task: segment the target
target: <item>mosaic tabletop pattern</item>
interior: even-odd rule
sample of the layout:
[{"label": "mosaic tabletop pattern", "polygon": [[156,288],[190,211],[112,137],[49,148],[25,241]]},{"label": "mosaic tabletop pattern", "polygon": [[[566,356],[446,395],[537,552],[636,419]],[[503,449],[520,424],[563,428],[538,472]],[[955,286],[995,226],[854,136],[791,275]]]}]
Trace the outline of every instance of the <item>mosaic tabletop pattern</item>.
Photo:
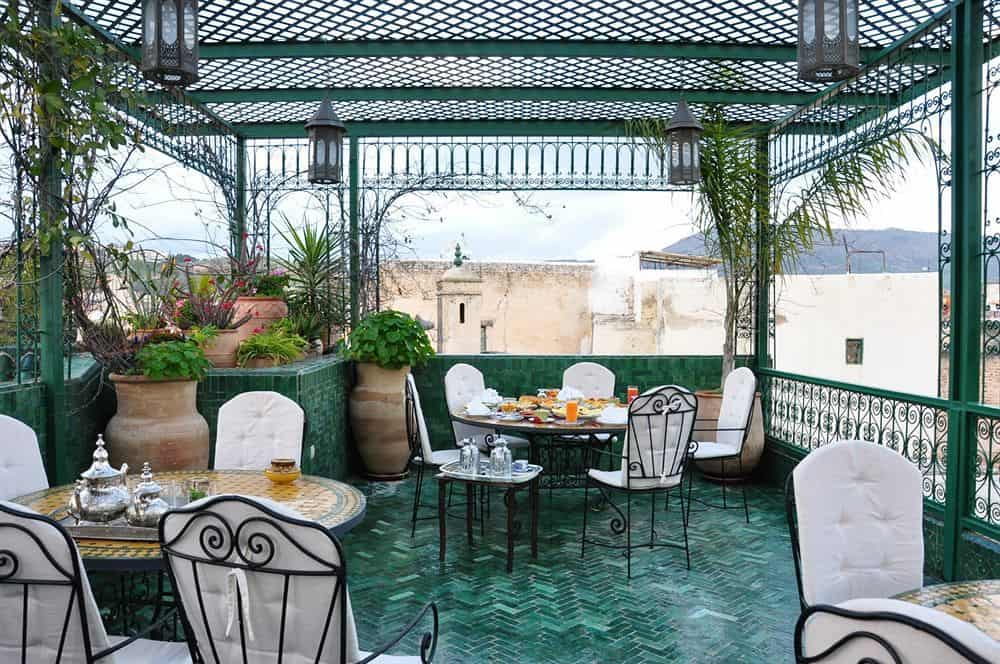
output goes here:
[{"label": "mosaic tabletop pattern", "polygon": [[986,581],[948,583],[928,586],[921,589],[898,595],[898,599],[943,611],[959,619],[972,624],[992,638],[1000,641],[1000,580],[988,580]]},{"label": "mosaic tabletop pattern", "polygon": [[[156,473],[156,480],[162,484],[198,477],[206,477],[212,481],[212,489],[215,494],[228,493],[266,498],[284,505],[338,533],[358,520],[366,508],[366,500],[363,494],[351,485],[320,477],[304,475],[291,484],[278,485],[271,482],[259,471],[226,470],[222,471],[184,471]],[[101,539],[78,539],[77,544],[84,560],[147,560],[160,558],[160,552],[158,543],[121,541]],[[66,485],[15,498],[16,502],[31,508],[43,514],[48,514],[65,507],[73,487]],[[129,481],[137,480],[137,476],[130,476]]]}]

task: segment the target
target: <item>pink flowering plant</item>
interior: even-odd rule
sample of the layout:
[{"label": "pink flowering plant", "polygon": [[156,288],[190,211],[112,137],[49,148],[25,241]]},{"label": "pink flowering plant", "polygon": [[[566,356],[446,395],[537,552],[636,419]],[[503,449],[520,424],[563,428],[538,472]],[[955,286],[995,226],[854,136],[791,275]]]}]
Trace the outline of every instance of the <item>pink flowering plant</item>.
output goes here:
[{"label": "pink flowering plant", "polygon": [[182,276],[174,282],[172,292],[174,302],[173,311],[173,320],[178,327],[186,330],[194,327],[203,328],[211,326],[218,330],[236,329],[251,319],[251,313],[238,317],[234,302],[245,288],[245,281],[239,278],[229,278],[224,275],[200,274],[193,274],[193,261],[186,257],[180,267]]}]

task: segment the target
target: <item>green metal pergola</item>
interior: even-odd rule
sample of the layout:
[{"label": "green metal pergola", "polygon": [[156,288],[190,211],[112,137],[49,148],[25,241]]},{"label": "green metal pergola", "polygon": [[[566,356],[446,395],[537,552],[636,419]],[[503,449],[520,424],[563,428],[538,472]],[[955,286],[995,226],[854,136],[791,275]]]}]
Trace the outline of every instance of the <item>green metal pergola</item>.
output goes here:
[{"label": "green metal pergola", "polygon": [[[629,119],[670,116],[682,97],[698,115],[709,105],[722,105],[729,121],[759,127],[771,178],[761,183],[761,197],[854,148],[914,125],[937,139],[942,273],[950,276],[951,306],[940,327],[949,378],[939,398],[902,394],[773,370],[772,276],[760,260],[754,327],[755,363],[762,380],[768,439],[777,456],[793,462],[814,447],[839,437],[860,437],[893,447],[917,464],[924,476],[929,538],[943,578],[961,578],[963,541],[985,535],[1000,540],[1000,409],[983,404],[983,358],[1000,352],[1000,327],[984,321],[984,276],[992,260],[1000,263],[1000,239],[991,226],[989,180],[1000,159],[992,145],[989,99],[997,79],[1000,0],[872,0],[860,3],[861,74],[832,87],[800,81],[795,63],[797,3],[792,0],[483,0],[479,2],[344,0],[202,0],[200,8],[200,79],[181,94],[138,81],[149,102],[132,115],[158,140],[153,144],[216,179],[230,201],[235,239],[246,228],[248,183],[274,171],[282,182],[303,171],[289,154],[304,145],[304,123],[326,95],[348,128],[346,188],[350,222],[350,273],[354,321],[358,313],[359,193],[365,186],[394,186],[417,177],[429,188],[501,188],[669,189],[661,163],[626,136]],[[140,45],[141,4],[138,0],[63,0],[62,13],[137,59]],[[62,377],[53,359],[61,356],[61,288],[56,272],[42,288],[43,374],[55,420],[63,410]],[[66,438],[56,433],[50,446],[56,459]]]}]

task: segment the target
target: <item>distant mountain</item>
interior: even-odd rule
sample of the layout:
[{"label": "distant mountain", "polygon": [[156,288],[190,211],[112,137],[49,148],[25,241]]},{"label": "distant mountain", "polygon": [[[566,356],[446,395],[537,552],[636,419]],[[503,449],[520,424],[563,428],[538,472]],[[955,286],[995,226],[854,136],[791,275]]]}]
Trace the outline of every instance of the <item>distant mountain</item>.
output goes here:
[{"label": "distant mountain", "polygon": [[[795,273],[806,274],[842,274],[846,272],[846,260],[845,241],[848,248],[853,251],[880,251],[885,253],[885,271],[895,273],[934,272],[938,271],[938,234],[934,232],[918,232],[890,228],[881,230],[834,229],[832,242],[826,238],[818,239],[813,251],[800,257]],[[883,271],[882,255],[877,253],[854,254],[850,258],[852,273],[877,273]],[[704,237],[700,234],[694,234],[667,247],[662,251],[694,255],[706,255]]]}]

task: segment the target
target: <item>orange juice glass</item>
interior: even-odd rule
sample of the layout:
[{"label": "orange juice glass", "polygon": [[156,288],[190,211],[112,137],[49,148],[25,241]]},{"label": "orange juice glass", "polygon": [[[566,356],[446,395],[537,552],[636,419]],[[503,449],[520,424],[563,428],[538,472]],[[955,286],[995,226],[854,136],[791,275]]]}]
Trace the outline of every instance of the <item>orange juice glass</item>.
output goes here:
[{"label": "orange juice glass", "polygon": [[627,402],[630,404],[639,394],[639,390],[637,386],[631,385],[627,387]]},{"label": "orange juice glass", "polygon": [[566,421],[569,423],[576,423],[578,416],[578,401],[574,400],[566,401],[565,407],[566,413]]}]

